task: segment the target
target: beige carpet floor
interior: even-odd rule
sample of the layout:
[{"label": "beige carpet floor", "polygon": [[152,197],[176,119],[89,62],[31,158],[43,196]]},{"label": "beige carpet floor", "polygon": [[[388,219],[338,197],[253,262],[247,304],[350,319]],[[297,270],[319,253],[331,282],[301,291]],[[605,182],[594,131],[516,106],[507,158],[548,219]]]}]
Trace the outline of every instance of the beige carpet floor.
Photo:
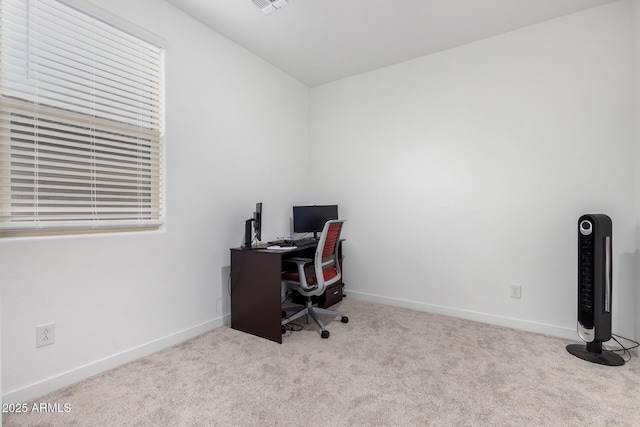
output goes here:
[{"label": "beige carpet floor", "polygon": [[310,324],[302,331],[288,333],[281,345],[224,327],[42,397],[35,402],[69,404],[69,413],[4,414],[4,426],[425,426],[640,426],[640,363],[635,355],[623,367],[605,367],[580,360],[565,351],[568,340],[411,310],[347,299],[338,306],[350,316],[349,324],[342,324],[339,319],[327,322],[332,337],[324,341]]}]

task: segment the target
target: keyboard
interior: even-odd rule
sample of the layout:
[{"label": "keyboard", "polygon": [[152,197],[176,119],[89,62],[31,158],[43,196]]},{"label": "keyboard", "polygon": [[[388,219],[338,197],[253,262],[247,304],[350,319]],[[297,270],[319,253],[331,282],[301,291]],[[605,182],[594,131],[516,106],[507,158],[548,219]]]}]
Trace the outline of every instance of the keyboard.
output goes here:
[{"label": "keyboard", "polygon": [[268,242],[269,245],[273,245],[283,247],[302,246],[317,243],[317,240],[312,237],[304,238],[295,240],[285,239],[277,240]]},{"label": "keyboard", "polygon": [[295,241],[286,239],[282,240],[269,241],[268,244],[271,245],[283,247],[289,247],[296,246],[296,245]]},{"label": "keyboard", "polygon": [[312,237],[307,237],[309,238],[304,238],[295,240],[292,242],[294,242],[296,246],[301,246],[310,244],[314,243],[318,243],[316,239]]}]

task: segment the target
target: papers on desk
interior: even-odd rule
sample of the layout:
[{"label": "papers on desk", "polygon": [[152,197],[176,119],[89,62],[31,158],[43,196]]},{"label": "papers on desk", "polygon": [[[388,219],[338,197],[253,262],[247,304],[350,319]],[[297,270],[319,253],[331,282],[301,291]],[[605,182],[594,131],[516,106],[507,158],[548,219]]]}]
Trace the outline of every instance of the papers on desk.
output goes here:
[{"label": "papers on desk", "polygon": [[273,245],[275,246],[269,246],[265,249],[271,250],[275,250],[286,251],[296,249],[298,248],[295,246],[286,246],[280,247],[282,246]]}]

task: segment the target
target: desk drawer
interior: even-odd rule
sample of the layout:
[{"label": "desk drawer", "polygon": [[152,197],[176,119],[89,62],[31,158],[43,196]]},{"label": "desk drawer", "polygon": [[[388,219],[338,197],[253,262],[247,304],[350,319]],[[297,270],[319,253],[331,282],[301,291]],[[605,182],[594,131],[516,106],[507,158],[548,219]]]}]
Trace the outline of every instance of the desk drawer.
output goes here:
[{"label": "desk drawer", "polygon": [[341,282],[335,284],[331,286],[326,289],[324,294],[320,297],[319,306],[323,308],[327,308],[341,301],[343,295],[342,291],[343,289],[343,285]]}]

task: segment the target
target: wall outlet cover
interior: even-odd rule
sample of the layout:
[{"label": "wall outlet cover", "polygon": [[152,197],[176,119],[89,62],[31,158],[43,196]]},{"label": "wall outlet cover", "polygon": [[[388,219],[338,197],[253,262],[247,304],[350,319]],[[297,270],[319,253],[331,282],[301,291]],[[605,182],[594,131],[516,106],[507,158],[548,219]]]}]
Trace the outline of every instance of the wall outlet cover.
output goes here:
[{"label": "wall outlet cover", "polygon": [[36,347],[40,347],[52,344],[55,342],[55,323],[51,323],[43,325],[37,326],[36,331]]}]

